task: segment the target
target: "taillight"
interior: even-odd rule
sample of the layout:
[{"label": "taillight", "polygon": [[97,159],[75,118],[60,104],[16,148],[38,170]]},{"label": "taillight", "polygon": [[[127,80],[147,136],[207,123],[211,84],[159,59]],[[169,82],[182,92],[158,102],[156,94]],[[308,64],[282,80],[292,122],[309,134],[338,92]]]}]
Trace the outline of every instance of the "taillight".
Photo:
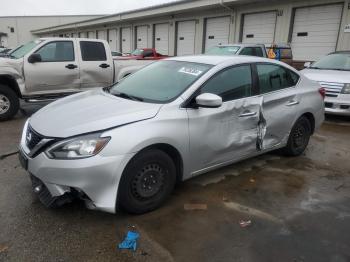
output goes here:
[{"label": "taillight", "polygon": [[326,89],[322,87],[320,89],[319,87],[319,92],[323,99],[325,99],[326,93]]}]

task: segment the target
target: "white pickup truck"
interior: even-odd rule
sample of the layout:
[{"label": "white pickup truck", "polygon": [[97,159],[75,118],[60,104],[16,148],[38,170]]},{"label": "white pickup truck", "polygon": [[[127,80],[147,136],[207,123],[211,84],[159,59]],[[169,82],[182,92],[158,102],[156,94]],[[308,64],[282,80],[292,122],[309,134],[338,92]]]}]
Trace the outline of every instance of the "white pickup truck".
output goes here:
[{"label": "white pickup truck", "polygon": [[76,38],[41,38],[23,45],[12,52],[5,58],[0,58],[0,121],[11,119],[18,112],[21,98],[27,102],[34,102],[42,100],[50,100],[59,98],[74,93],[88,90],[94,88],[106,87],[139,69],[152,61],[143,60],[137,61],[121,61],[113,60],[110,48],[107,42],[103,40]]}]

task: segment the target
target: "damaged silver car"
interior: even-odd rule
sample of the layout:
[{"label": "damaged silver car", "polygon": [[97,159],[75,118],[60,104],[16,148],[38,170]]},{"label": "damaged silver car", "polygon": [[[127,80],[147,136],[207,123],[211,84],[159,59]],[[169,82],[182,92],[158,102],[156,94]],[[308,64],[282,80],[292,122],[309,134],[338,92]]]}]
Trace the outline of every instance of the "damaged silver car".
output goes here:
[{"label": "damaged silver car", "polygon": [[169,197],[176,183],[232,163],[280,148],[287,155],[296,156],[303,153],[313,132],[320,126],[324,118],[324,90],[289,66],[278,61],[254,57],[188,56],[167,59],[151,64],[109,88],[81,93],[61,99],[45,107],[32,116],[25,124],[20,145],[20,161],[31,177],[34,190],[45,205],[49,207],[59,206],[77,197],[85,200],[87,207],[114,213],[120,208],[132,213],[143,213],[156,209]]}]

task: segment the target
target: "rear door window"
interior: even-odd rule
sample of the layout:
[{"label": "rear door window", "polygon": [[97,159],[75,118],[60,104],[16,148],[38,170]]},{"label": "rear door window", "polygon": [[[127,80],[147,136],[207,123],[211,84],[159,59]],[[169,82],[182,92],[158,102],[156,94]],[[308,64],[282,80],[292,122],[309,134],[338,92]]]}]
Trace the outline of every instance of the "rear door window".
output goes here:
[{"label": "rear door window", "polygon": [[272,64],[257,64],[258,84],[259,82],[260,93],[265,94],[263,93],[268,93],[295,86],[299,80],[299,76],[295,73],[288,69],[278,65]]},{"label": "rear door window", "polygon": [[82,58],[83,61],[105,61],[107,60],[105,48],[103,43],[99,42],[85,41],[80,41],[80,45]]}]

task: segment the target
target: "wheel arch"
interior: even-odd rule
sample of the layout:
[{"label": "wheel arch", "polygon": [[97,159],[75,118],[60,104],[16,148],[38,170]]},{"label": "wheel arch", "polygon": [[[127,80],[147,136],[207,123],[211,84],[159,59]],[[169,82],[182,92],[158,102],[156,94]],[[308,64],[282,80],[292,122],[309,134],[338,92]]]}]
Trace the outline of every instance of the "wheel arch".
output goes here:
[{"label": "wheel arch", "polygon": [[314,115],[310,112],[307,112],[303,114],[298,118],[302,117],[306,117],[309,121],[311,125],[311,134],[313,134],[315,130],[315,119]]},{"label": "wheel arch", "polygon": [[176,169],[176,182],[178,183],[182,181],[183,177],[183,169],[184,169],[183,165],[183,160],[181,155],[178,149],[177,149],[173,146],[167,143],[158,143],[150,145],[149,145],[139,151],[133,158],[140,154],[141,154],[146,151],[153,149],[157,149],[164,152],[165,153],[170,156],[170,157],[174,162]]},{"label": "wheel arch", "polygon": [[13,90],[17,95],[20,99],[22,97],[21,94],[17,81],[10,75],[0,75],[0,84],[7,86]]}]

